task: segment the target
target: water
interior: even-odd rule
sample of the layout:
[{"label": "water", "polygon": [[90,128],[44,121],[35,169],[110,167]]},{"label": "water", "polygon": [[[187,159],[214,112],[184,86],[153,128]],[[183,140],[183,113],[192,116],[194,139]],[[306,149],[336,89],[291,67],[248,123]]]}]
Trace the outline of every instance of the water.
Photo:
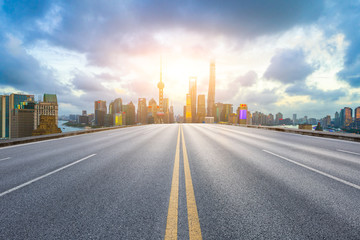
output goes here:
[{"label": "water", "polygon": [[68,121],[60,120],[58,120],[58,126],[62,131],[63,132],[69,132],[81,130],[84,130],[84,128],[72,127],[64,125],[62,125]]}]

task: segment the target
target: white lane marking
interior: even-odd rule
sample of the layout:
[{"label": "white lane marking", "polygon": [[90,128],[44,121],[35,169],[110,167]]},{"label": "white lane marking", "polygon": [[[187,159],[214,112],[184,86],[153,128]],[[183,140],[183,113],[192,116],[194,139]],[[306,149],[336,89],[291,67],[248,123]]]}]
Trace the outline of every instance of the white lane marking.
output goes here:
[{"label": "white lane marking", "polygon": [[4,161],[10,159],[10,157],[5,157],[7,158],[0,159],[0,161]]},{"label": "white lane marking", "polygon": [[339,149],[336,150],[338,151],[351,154],[358,155],[360,156],[360,153],[353,152]]},{"label": "white lane marking", "polygon": [[278,157],[292,163],[307,169],[322,175],[337,181],[360,190],[360,186],[342,179],[339,178],[326,173],[308,166],[305,165],[292,160],[274,153],[271,152],[263,149],[262,151],[266,152],[270,154]]},{"label": "white lane marking", "polygon": [[55,173],[65,169],[71,166],[81,162],[92,157],[96,155],[97,154],[92,154],[88,156],[76,161],[62,167],[48,173],[31,180],[15,187],[1,193],[0,192],[0,197],[1,197],[7,194],[24,187],[30,184],[42,179],[51,175]]}]

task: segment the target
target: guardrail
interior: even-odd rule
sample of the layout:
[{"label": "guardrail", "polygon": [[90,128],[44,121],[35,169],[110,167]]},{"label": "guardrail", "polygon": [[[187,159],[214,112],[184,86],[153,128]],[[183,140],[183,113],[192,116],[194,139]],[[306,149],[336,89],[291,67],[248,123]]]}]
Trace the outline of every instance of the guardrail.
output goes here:
[{"label": "guardrail", "polygon": [[99,128],[82,130],[69,132],[53,134],[26,137],[22,138],[17,138],[4,140],[0,140],[0,148],[3,147],[9,146],[26,143],[34,142],[53,139],[71,136],[85,134],[97,132],[110,130],[122,128],[138,126],[136,125],[127,125],[123,126],[109,127],[103,128]]},{"label": "guardrail", "polygon": [[311,136],[323,137],[328,138],[345,140],[357,142],[360,142],[360,135],[358,135],[350,133],[338,133],[321,131],[309,130],[297,129],[287,128],[277,127],[267,126],[247,125],[236,124],[235,126],[245,127],[250,128],[254,128],[263,129],[282,132],[292,133]]}]

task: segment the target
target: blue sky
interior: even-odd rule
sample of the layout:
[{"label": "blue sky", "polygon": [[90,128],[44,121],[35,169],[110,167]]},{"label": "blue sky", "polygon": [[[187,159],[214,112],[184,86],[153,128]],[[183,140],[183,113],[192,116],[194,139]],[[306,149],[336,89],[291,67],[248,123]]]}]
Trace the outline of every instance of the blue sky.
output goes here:
[{"label": "blue sky", "polygon": [[100,99],[110,101],[120,96],[125,103],[132,101],[137,104],[137,97],[158,98],[156,85],[159,80],[160,54],[163,59],[165,89],[164,94],[173,103],[176,113],[181,113],[188,87],[189,76],[198,76],[198,94],[207,94],[210,59],[216,59],[216,101],[237,105],[247,102],[249,110],[275,114],[280,111],[289,117],[296,112],[300,118],[305,115],[320,118],[340,110],[343,106],[356,107],[360,105],[360,1],[288,1],[284,0],[270,1],[266,0],[240,1],[137,1],[133,0],[111,1],[14,1],[0,0],[0,95],[15,92],[31,93],[37,96],[46,93],[57,93],[60,106],[60,114],[79,113],[83,108],[93,113],[93,101]]}]

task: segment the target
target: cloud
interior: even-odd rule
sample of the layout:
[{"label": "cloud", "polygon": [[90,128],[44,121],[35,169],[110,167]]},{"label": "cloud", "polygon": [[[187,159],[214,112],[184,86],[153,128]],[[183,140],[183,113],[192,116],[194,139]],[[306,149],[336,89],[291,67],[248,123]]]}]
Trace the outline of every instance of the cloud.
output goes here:
[{"label": "cloud", "polygon": [[242,86],[247,87],[251,86],[255,84],[258,77],[256,73],[254,71],[250,71],[245,74],[246,75],[240,76],[238,77],[235,82],[239,83]]},{"label": "cloud", "polygon": [[245,87],[249,87],[255,84],[258,78],[256,73],[254,71],[250,71],[245,74],[241,76],[239,76],[232,81],[229,82],[226,86],[226,88],[216,90],[216,98],[220,101],[232,101],[241,90]]},{"label": "cloud", "polygon": [[304,95],[308,96],[313,100],[328,102],[328,103],[333,102],[338,100],[342,97],[346,96],[346,91],[342,89],[332,90],[326,91],[320,90],[322,89],[313,88],[306,86],[304,82],[299,84],[295,84],[286,88],[286,93],[290,95],[291,96],[304,96]]},{"label": "cloud", "polygon": [[40,93],[47,92],[52,92],[56,91],[59,92],[63,91],[66,87],[57,81],[52,70],[43,66],[35,59],[25,51],[22,41],[10,34],[4,35],[0,33],[0,49],[3,49],[0,52],[0,85],[4,87],[12,87],[20,91]]},{"label": "cloud", "polygon": [[[313,23],[320,17],[324,8],[323,1],[310,2],[298,0],[270,2],[266,0],[244,1],[219,1],[211,0],[193,1],[189,0],[181,1],[151,0],[129,1],[100,1],[90,0],[85,3],[79,1],[64,2],[50,1],[6,1],[3,7],[10,24],[9,29],[15,28],[30,40],[38,38],[45,39],[56,45],[88,54],[91,63],[101,65],[117,57],[114,55],[104,59],[105,54],[141,53],[142,54],[150,49],[161,49],[161,44],[153,38],[153,33],[175,29],[207,35],[211,37],[219,35],[230,35],[243,40],[284,31],[295,26]],[[46,25],[42,20],[50,17],[57,20]],[[197,50],[200,46],[194,46]],[[56,26],[56,30],[52,29]]]},{"label": "cloud", "polygon": [[299,81],[304,81],[306,78],[317,69],[315,67],[306,62],[304,52],[300,49],[281,49],[271,60],[270,65],[265,72],[263,78],[277,80],[281,82],[286,84],[293,83]]}]

